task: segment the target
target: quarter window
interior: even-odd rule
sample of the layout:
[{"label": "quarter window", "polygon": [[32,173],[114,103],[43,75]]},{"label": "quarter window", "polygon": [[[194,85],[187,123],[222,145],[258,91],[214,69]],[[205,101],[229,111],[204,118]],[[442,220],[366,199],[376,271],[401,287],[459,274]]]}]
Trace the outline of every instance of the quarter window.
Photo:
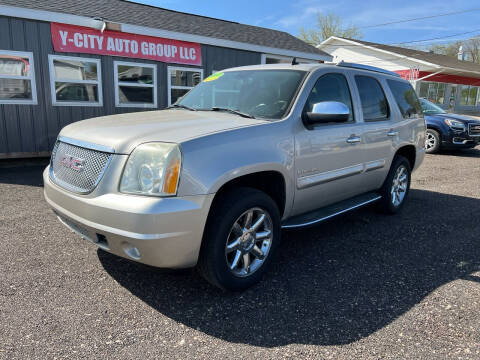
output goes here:
[{"label": "quarter window", "polygon": [[329,101],[334,101],[344,103],[349,109],[350,114],[349,117],[349,121],[353,121],[353,110],[351,96],[347,81],[344,75],[336,73],[331,73],[322,76],[318,79],[307,100],[304,111],[309,113],[312,109],[314,104]]},{"label": "quarter window", "polygon": [[379,82],[374,78],[368,76],[356,75],[355,79],[359,93],[361,102],[364,121],[375,121],[386,120],[389,116],[389,109],[387,100]]},{"label": "quarter window", "polygon": [[152,64],[145,64],[125,62],[120,62],[114,61],[114,68],[115,96],[115,105],[118,107],[132,107],[157,108],[157,101],[156,66]]},{"label": "quarter window", "polygon": [[37,99],[33,57],[33,53],[29,52],[6,51],[0,50],[0,104],[28,104],[33,105],[37,104]]},{"label": "quarter window", "polygon": [[168,67],[168,104],[170,105],[176,102],[179,98],[183,96],[191,89],[201,82],[203,78],[203,69],[186,68],[172,67]]},{"label": "quarter window", "polygon": [[53,105],[60,106],[103,106],[101,78],[101,70],[100,61],[97,59],[49,55],[50,79]]},{"label": "quarter window", "polygon": [[410,84],[406,82],[397,81],[393,80],[387,80],[387,82],[393,95],[402,114],[403,118],[412,118],[416,117],[422,113],[422,109],[420,103],[416,94],[414,90]]}]

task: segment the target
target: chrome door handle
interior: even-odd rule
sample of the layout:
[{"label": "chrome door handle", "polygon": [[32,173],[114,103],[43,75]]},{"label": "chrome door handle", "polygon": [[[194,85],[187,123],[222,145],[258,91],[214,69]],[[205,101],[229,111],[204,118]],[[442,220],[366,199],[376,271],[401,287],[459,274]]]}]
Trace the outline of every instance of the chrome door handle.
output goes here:
[{"label": "chrome door handle", "polygon": [[346,139],[347,143],[354,144],[352,143],[357,143],[361,142],[361,138],[357,136],[353,136],[349,137],[347,140]]},{"label": "chrome door handle", "polygon": [[390,130],[387,134],[389,136],[393,137],[398,135],[400,133],[397,131]]}]

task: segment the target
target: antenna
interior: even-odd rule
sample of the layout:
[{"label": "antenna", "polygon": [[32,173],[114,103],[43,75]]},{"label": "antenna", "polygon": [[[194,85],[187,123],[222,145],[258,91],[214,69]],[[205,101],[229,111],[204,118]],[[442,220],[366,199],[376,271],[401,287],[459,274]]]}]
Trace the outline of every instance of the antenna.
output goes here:
[{"label": "antenna", "polygon": [[291,66],[292,65],[298,65],[299,64],[296,59],[296,58],[295,56],[292,60]]}]

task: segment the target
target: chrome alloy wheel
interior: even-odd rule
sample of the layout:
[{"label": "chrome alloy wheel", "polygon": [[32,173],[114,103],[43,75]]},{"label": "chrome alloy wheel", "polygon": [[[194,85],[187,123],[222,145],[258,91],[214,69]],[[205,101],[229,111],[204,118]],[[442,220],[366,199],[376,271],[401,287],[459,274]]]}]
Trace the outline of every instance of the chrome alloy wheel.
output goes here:
[{"label": "chrome alloy wheel", "polygon": [[402,203],[405,197],[407,189],[408,183],[408,171],[404,165],[398,166],[398,168],[394,176],[391,191],[391,199],[393,206],[398,207]]},{"label": "chrome alloy wheel", "polygon": [[235,222],[231,229],[226,242],[225,249],[225,256],[228,268],[235,276],[242,277],[246,277],[250,275],[260,268],[266,259],[271,248],[273,236],[273,224],[270,215],[263,209],[256,207],[244,212]]},{"label": "chrome alloy wheel", "polygon": [[436,141],[437,141],[435,136],[431,132],[427,132],[426,134],[425,145],[425,149],[428,150],[429,150],[435,147],[436,145]]}]

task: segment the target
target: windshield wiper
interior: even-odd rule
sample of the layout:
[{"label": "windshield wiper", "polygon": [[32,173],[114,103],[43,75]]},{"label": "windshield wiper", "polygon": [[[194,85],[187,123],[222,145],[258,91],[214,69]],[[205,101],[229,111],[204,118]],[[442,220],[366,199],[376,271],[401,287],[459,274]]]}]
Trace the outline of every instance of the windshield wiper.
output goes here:
[{"label": "windshield wiper", "polygon": [[174,108],[179,108],[186,109],[192,111],[196,111],[198,110],[191,107],[181,104],[174,104],[172,105],[166,108],[169,108],[167,109]]},{"label": "windshield wiper", "polygon": [[214,111],[223,111],[238,115],[242,117],[253,119],[255,119],[256,118],[252,115],[238,111],[233,109],[220,107],[213,107],[209,110]]}]

